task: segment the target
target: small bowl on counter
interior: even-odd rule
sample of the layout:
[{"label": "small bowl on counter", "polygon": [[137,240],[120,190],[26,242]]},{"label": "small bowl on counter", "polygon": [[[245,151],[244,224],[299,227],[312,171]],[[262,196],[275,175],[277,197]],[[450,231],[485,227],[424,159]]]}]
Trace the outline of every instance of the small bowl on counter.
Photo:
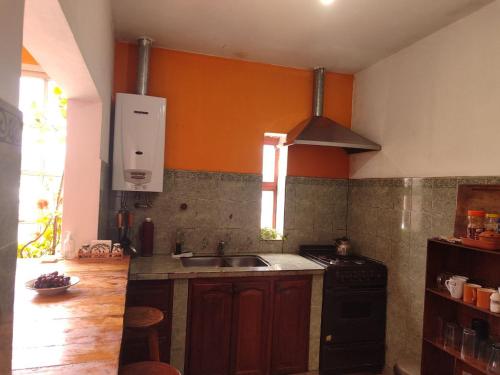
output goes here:
[{"label": "small bowl on counter", "polygon": [[75,276],[69,276],[59,275],[56,271],[55,273],[43,275],[35,279],[30,280],[25,283],[25,286],[27,289],[36,291],[39,295],[55,295],[63,293],[71,287],[79,283],[80,279]]}]

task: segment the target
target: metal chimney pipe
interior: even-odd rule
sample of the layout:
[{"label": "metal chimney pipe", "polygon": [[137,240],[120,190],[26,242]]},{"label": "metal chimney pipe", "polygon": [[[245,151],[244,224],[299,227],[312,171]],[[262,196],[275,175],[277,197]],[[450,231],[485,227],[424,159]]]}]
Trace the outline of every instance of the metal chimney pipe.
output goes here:
[{"label": "metal chimney pipe", "polygon": [[313,98],[313,116],[323,116],[324,89],[324,84],[325,68],[321,67],[314,69]]},{"label": "metal chimney pipe", "polygon": [[138,45],[138,57],[137,80],[137,85],[136,90],[137,94],[142,95],[146,95],[148,87],[149,64],[150,58],[151,48],[153,40],[148,37],[141,37],[137,39]]}]

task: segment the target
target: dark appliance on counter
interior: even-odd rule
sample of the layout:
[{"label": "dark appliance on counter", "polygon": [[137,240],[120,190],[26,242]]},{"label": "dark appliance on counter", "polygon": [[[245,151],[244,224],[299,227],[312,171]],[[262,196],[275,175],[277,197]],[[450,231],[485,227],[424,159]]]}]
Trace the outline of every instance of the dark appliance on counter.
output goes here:
[{"label": "dark appliance on counter", "polygon": [[385,346],[387,283],[387,269],[385,265],[372,259],[354,255],[342,256],[337,254],[335,246],[325,245],[304,245],[299,247],[301,255],[325,267],[323,290],[323,299],[320,356],[320,375],[334,375],[358,372],[369,372],[378,373],[382,372],[385,361]]}]

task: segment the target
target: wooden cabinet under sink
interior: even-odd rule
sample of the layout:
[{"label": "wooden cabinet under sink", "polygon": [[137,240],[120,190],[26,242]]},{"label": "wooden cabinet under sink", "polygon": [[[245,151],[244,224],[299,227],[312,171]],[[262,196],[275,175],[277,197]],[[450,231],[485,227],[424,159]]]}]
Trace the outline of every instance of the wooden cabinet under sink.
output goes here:
[{"label": "wooden cabinet under sink", "polygon": [[291,374],[306,371],[308,362],[309,321],[311,286],[311,276],[289,277],[226,278],[218,279],[194,279],[190,283],[186,353],[186,375],[218,375],[229,374],[244,375]]}]

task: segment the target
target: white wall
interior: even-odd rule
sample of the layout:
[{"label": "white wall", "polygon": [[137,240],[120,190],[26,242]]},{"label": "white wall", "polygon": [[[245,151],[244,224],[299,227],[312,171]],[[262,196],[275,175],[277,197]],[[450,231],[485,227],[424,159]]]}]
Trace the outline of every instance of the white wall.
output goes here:
[{"label": "white wall", "polygon": [[0,319],[0,374],[11,374],[11,365],[14,289],[16,268],[18,209],[21,153],[21,114],[17,109],[19,98],[19,84],[21,65],[21,55],[23,27],[24,0],[0,0],[0,170],[3,174],[0,178]]},{"label": "white wall", "polygon": [[0,72],[0,98],[17,107],[19,99],[19,80],[21,68],[21,52],[23,24],[24,0],[0,0]]},{"label": "white wall", "polygon": [[102,119],[100,151],[100,156],[102,160],[108,162],[109,146],[110,114],[113,77],[114,53],[114,39],[111,4],[109,0],[59,0],[62,9],[71,28],[76,41],[97,89],[102,103]]},{"label": "white wall", "polygon": [[351,155],[351,178],[430,176],[456,176],[499,175],[500,135],[500,0],[491,4],[355,75],[352,129],[381,144],[383,148],[381,152]]},{"label": "white wall", "polygon": [[68,126],[66,143],[68,152],[66,154],[64,184],[64,196],[62,232],[70,231],[77,249],[82,245],[98,238],[99,191],[100,177],[100,160],[99,155],[101,123],[102,116],[100,103],[73,99],[68,100],[67,120]]}]

